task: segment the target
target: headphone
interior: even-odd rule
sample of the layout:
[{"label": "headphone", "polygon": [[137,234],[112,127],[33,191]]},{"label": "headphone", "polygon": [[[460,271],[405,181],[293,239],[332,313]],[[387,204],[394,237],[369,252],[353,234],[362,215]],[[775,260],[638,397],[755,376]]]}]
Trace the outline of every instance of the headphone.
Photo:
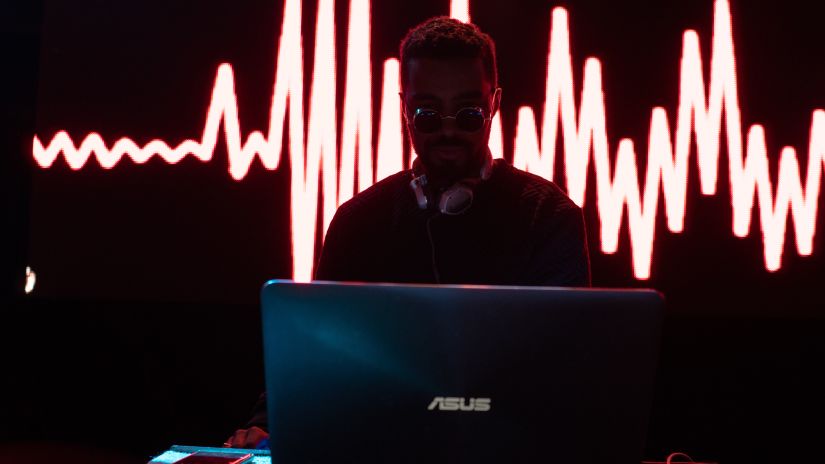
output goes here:
[{"label": "headphone", "polygon": [[[437,205],[439,211],[446,215],[460,215],[467,211],[472,204],[474,196],[474,188],[482,181],[489,179],[492,171],[492,157],[488,149],[478,176],[459,180],[439,195]],[[429,208],[429,198],[425,190],[428,184],[427,176],[419,157],[413,162],[412,171],[412,179],[409,184],[415,195],[417,203],[420,209],[425,210]]]}]

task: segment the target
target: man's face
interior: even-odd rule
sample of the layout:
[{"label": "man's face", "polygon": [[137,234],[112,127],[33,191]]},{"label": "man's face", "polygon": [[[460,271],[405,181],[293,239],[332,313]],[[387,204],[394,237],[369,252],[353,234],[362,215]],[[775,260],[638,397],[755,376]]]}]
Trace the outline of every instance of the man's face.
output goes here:
[{"label": "man's face", "polygon": [[441,128],[432,132],[426,132],[416,129],[414,122],[415,112],[420,109],[434,110],[442,116],[455,116],[461,108],[481,107],[485,118],[490,119],[498,109],[500,94],[486,75],[481,59],[448,59],[414,58],[409,61],[407,80],[402,96],[407,126],[414,148],[427,170],[429,177],[449,181],[477,175],[486,152],[490,131],[490,121],[484,121],[482,127],[476,131],[463,130],[458,127],[454,118],[441,119]]}]

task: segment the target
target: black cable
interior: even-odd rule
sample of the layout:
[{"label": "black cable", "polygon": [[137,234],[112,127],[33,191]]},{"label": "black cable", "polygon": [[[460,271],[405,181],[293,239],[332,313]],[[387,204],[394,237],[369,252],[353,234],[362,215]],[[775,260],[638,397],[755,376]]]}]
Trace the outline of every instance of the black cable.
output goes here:
[{"label": "black cable", "polygon": [[430,224],[432,220],[441,213],[437,213],[429,217],[426,222],[426,229],[429,242],[431,250],[431,266],[434,278],[436,283],[440,285],[440,275],[437,267],[435,247]]}]

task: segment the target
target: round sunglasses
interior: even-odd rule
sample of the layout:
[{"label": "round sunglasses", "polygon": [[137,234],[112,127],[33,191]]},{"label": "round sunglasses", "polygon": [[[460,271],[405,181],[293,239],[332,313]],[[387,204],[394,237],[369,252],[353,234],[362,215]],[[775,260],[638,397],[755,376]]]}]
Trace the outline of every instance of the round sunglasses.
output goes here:
[{"label": "round sunglasses", "polygon": [[443,119],[454,119],[457,128],[463,131],[470,132],[475,132],[481,129],[490,118],[485,118],[483,110],[479,107],[466,107],[458,110],[454,116],[442,116],[440,112],[429,108],[420,108],[416,109],[413,117],[413,125],[416,130],[422,133],[433,133],[441,130]]}]

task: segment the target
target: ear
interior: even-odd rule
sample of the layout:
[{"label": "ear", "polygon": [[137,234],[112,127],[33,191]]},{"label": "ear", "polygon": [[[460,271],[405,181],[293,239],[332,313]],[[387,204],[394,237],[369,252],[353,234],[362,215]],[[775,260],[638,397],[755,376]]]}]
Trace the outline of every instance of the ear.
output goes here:
[{"label": "ear", "polygon": [[398,95],[401,103],[401,108],[405,124],[406,123],[408,123],[407,109],[403,93],[399,91]]},{"label": "ear", "polygon": [[500,103],[501,99],[502,89],[501,87],[497,87],[494,92],[492,100],[491,117],[494,117],[497,113],[500,107]]}]

